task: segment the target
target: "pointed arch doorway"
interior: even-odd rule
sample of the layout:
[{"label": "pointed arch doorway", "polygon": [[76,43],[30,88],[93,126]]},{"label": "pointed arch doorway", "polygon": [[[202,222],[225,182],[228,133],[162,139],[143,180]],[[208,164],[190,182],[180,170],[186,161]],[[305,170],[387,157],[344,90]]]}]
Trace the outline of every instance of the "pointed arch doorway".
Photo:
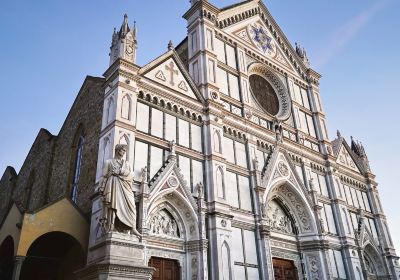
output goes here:
[{"label": "pointed arch doorway", "polygon": [[180,268],[178,262],[179,261],[168,259],[155,257],[151,257],[149,264],[150,267],[154,267],[156,270],[153,275],[152,279],[155,280],[180,280]]}]

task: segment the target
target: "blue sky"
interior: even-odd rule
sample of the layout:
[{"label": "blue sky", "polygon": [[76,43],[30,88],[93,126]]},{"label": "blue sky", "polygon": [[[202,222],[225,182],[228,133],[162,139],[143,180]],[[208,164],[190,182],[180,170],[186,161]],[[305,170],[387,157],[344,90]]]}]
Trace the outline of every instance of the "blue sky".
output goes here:
[{"label": "blue sky", "polygon": [[[0,10],[0,62],[1,101],[0,120],[0,174],[8,164],[15,167],[18,172],[40,128],[47,128],[52,134],[57,134],[86,75],[101,76],[108,66],[108,54],[113,27],[120,27],[124,12],[129,15],[130,22],[137,20],[139,48],[137,61],[139,65],[143,65],[164,52],[170,39],[177,45],[186,35],[186,22],[181,17],[189,7],[189,1],[175,0],[168,1],[112,0],[73,0],[65,1],[43,0],[39,2],[32,0],[4,1]],[[400,153],[397,147],[400,138],[399,79],[398,66],[400,62],[398,30],[400,26],[400,0],[347,0],[325,1],[268,0],[264,2],[292,44],[297,41],[306,48],[312,67],[323,75],[320,87],[331,139],[335,137],[337,128],[348,140],[351,135],[362,141],[369,157],[373,171],[377,176],[381,197],[396,248],[400,251],[400,176],[398,160]],[[212,0],[213,4],[220,7],[237,2],[225,0]]]}]

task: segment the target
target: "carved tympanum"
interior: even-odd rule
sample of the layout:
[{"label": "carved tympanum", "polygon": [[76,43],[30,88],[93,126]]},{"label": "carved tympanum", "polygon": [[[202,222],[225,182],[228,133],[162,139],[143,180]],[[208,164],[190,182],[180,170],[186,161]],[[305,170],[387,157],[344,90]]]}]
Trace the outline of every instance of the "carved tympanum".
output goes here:
[{"label": "carved tympanum", "polygon": [[180,235],[177,223],[170,213],[164,209],[154,214],[150,221],[150,234],[165,236],[178,238],[181,236]]},{"label": "carved tympanum", "polygon": [[276,201],[273,200],[269,202],[267,209],[268,222],[271,229],[277,231],[285,233],[294,234],[291,221],[287,214],[284,211],[279,205]]}]

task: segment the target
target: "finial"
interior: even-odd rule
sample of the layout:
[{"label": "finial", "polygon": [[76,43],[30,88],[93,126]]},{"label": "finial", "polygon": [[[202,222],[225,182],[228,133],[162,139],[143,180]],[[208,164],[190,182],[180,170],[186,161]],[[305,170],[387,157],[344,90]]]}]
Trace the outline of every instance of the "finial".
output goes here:
[{"label": "finial", "polygon": [[171,140],[171,142],[170,140],[168,144],[169,146],[170,152],[170,156],[175,156],[176,154],[176,145],[175,140]]},{"label": "finial", "polygon": [[172,50],[174,47],[171,39],[168,44],[168,50]]},{"label": "finial", "polygon": [[341,134],[339,130],[337,130],[337,137],[340,138],[341,138]]},{"label": "finial", "polygon": [[198,195],[199,198],[203,198],[204,188],[202,183],[200,181],[197,185],[197,189]]}]

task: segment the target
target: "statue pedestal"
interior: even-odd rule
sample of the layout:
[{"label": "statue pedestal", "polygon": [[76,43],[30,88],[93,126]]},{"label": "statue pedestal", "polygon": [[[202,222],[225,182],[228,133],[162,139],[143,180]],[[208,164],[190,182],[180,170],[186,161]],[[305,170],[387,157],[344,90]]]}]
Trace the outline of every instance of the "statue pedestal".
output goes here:
[{"label": "statue pedestal", "polygon": [[87,266],[83,269],[77,272],[78,278],[86,280],[93,279],[107,280],[110,279],[131,279],[150,280],[155,269],[147,266],[145,255],[145,246],[136,236],[115,232],[111,232],[97,239],[93,245],[89,249],[87,262]]}]

